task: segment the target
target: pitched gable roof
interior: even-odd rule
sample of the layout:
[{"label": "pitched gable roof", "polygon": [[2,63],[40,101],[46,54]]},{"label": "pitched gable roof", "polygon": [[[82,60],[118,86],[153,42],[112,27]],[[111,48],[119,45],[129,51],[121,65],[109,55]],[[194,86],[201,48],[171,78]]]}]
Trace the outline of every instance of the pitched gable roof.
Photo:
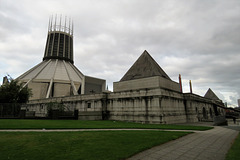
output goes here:
[{"label": "pitched gable roof", "polygon": [[206,98],[212,99],[215,100],[220,100],[213,91],[209,88],[205,95],[203,96]]},{"label": "pitched gable roof", "polygon": [[160,76],[165,78],[171,80],[169,77],[157,63],[150,55],[146,50],[142,53],[142,54],[122,78],[120,81],[125,81],[130,80],[143,78],[156,76]]}]

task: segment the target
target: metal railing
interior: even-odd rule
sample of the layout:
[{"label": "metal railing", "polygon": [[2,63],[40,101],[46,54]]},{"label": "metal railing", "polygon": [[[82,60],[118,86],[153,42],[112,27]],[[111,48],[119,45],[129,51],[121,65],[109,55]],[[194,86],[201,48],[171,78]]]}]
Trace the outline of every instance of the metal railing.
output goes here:
[{"label": "metal railing", "polygon": [[15,103],[0,103],[0,118],[20,118],[21,116],[21,105],[23,104]]}]

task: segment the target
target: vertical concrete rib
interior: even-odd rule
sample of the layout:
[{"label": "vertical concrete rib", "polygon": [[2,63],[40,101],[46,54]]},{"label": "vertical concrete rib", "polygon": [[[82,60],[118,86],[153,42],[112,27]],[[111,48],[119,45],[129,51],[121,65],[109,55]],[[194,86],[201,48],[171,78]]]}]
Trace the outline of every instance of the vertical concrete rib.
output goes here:
[{"label": "vertical concrete rib", "polygon": [[85,86],[84,88],[85,80],[84,75],[71,63],[69,63],[70,65],[80,78],[81,80],[80,87],[81,85],[81,94],[84,94]]},{"label": "vertical concrete rib", "polygon": [[52,34],[53,34],[53,36],[51,48],[50,56],[53,56],[53,52],[54,44],[55,37],[55,33],[51,33],[50,35],[50,39]]},{"label": "vertical concrete rib", "polygon": [[76,88],[72,79],[66,66],[66,63],[63,59],[65,69],[69,78],[69,79],[71,83],[72,88],[73,86],[73,93],[74,95],[78,95]]},{"label": "vertical concrete rib", "polygon": [[70,65],[78,75],[82,80],[84,76],[81,72],[82,71],[79,71],[71,62]]},{"label": "vertical concrete rib", "polygon": [[71,48],[70,41],[70,36],[68,36],[68,57],[66,58],[70,59],[70,53],[71,55],[70,50],[70,46]]},{"label": "vertical concrete rib", "polygon": [[57,47],[57,51],[56,55],[59,56],[59,52],[60,40],[60,33],[56,33],[58,34],[58,39],[57,44],[58,42]]},{"label": "vertical concrete rib", "polygon": [[29,79],[27,83],[22,87],[23,88],[28,85],[28,82],[29,83],[39,75],[45,67],[49,64],[51,60],[47,60],[49,61],[41,68],[41,70],[37,73],[36,74],[33,78]]},{"label": "vertical concrete rib", "polygon": [[24,74],[17,78],[20,79],[21,79],[31,72],[43,64],[41,63],[44,63],[44,61],[40,63],[39,64],[32,68],[28,71],[24,73]]},{"label": "vertical concrete rib", "polygon": [[58,60],[58,58],[55,63],[53,76],[52,76],[48,89],[47,93],[46,98],[50,98],[49,97],[51,90],[54,78],[56,71]]}]

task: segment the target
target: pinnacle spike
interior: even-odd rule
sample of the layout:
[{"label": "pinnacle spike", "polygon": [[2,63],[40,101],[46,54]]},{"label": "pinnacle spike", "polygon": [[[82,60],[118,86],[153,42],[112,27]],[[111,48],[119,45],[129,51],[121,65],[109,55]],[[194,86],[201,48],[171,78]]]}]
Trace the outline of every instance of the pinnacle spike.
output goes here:
[{"label": "pinnacle spike", "polygon": [[56,25],[57,17],[57,13],[55,16],[55,22],[54,31],[56,31]]},{"label": "pinnacle spike", "polygon": [[48,33],[50,30],[50,17],[49,18],[48,29]]},{"label": "pinnacle spike", "polygon": [[51,24],[50,31],[52,31],[52,27],[53,19],[53,14],[51,17]]},{"label": "pinnacle spike", "polygon": [[69,18],[69,34],[70,34],[71,22],[71,18]]},{"label": "pinnacle spike", "polygon": [[61,26],[62,14],[60,16],[60,24],[59,31],[61,31]]},{"label": "pinnacle spike", "polygon": [[66,22],[67,16],[65,16],[65,23],[64,28],[64,32],[66,32]]},{"label": "pinnacle spike", "polygon": [[72,22],[72,36],[73,34],[73,27],[74,29],[73,23],[73,19]]}]

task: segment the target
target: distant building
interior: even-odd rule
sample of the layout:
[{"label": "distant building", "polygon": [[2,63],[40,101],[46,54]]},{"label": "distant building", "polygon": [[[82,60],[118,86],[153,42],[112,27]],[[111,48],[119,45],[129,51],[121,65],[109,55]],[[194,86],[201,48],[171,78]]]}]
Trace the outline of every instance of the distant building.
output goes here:
[{"label": "distant building", "polygon": [[240,107],[240,99],[238,99],[238,107]]},{"label": "distant building", "polygon": [[228,105],[226,101],[224,104],[227,109]]},{"label": "distant building", "polygon": [[222,100],[219,99],[213,91],[209,88],[205,95],[204,96],[205,98],[212,99],[214,100],[222,103]]},{"label": "distant building", "polygon": [[3,85],[9,83],[9,81],[6,75],[4,78],[3,76],[3,84],[2,82]]}]

